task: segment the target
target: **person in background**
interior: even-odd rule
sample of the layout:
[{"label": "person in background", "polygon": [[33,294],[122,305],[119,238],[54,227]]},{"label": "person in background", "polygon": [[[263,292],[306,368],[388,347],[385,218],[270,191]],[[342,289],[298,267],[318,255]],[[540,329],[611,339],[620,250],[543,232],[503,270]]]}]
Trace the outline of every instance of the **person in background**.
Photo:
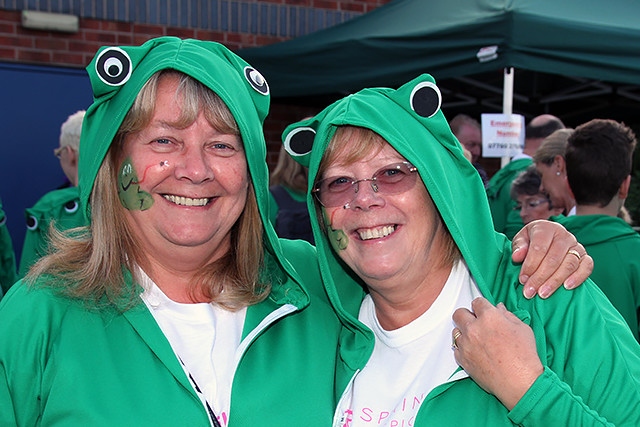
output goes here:
[{"label": "person in background", "polygon": [[554,207],[562,209],[562,214],[566,216],[575,215],[576,201],[569,184],[567,177],[567,171],[565,157],[567,142],[574,129],[560,129],[546,137],[532,158],[536,168],[541,176],[541,185],[540,190],[548,194]]},{"label": "person in background", "polygon": [[24,277],[32,265],[40,258],[47,253],[49,240],[49,233],[52,226],[60,230],[65,230],[86,225],[85,219],[79,208],[78,169],[81,133],[85,110],[81,110],[69,116],[61,126],[59,138],[59,147],[54,150],[54,155],[59,159],[61,167],[68,181],[64,187],[48,192],[43,196],[30,208],[25,210],[26,225],[25,236],[20,261],[18,278]]},{"label": "person in background", "polygon": [[561,209],[554,208],[547,194],[540,191],[541,181],[540,175],[533,164],[517,176],[512,183],[511,192],[512,199],[516,201],[516,205],[514,209],[518,212],[524,225],[534,220],[543,219],[545,220],[561,213]]},{"label": "person in background", "polygon": [[487,194],[494,224],[496,231],[502,232],[510,239],[523,225],[522,220],[518,212],[514,210],[515,202],[510,195],[511,185],[516,176],[533,164],[532,157],[544,138],[557,130],[565,127],[562,121],[553,115],[543,114],[532,119],[526,127],[525,132],[525,144],[522,152],[512,158],[510,162],[499,170],[491,179],[487,190]]},{"label": "person in background", "polygon": [[[0,304],[0,425],[24,426],[77,425],[106,426],[138,424],[148,426],[281,426],[290,422],[312,427],[330,426],[335,407],[336,370],[342,325],[322,285],[315,248],[306,241],[278,239],[268,217],[269,190],[263,123],[268,111],[271,91],[259,72],[219,43],[161,36],[139,46],[101,47],[87,68],[94,96],[83,125],[79,171],[80,209],[91,222],[84,228],[52,233],[53,252],[37,261],[26,278],[14,285]],[[559,224],[540,222],[528,226],[514,240],[513,262],[523,262],[519,277],[522,289],[513,282],[514,292],[531,296],[585,280],[592,268],[583,248]],[[583,258],[560,256],[570,249],[580,252]]]},{"label": "person in background", "polygon": [[277,164],[270,176],[270,209],[269,213],[270,219],[279,237],[290,239],[302,239],[314,244],[313,236],[305,199],[307,188],[307,170],[292,158],[282,146],[280,151]]},{"label": "person in background", "polygon": [[[509,240],[494,230],[482,182],[465,158],[441,111],[441,94],[430,75],[423,75],[396,89],[368,88],[332,104],[312,119],[289,126],[283,136],[286,146],[291,134],[315,133],[312,148],[294,154],[308,167],[314,211],[312,222],[324,284],[344,326],[340,342],[334,426],[501,426],[599,426],[609,423],[621,426],[640,426],[640,347],[614,308],[590,279],[574,292],[561,289],[550,300],[527,299],[514,287],[518,273],[509,257]],[[576,262],[586,254],[580,249],[569,250],[563,257]]]},{"label": "person in background", "polygon": [[0,198],[0,299],[16,281],[16,268],[15,253],[13,247],[12,240],[6,225],[7,219],[6,215],[2,208],[2,202]]},{"label": "person in background", "polygon": [[633,153],[637,143],[636,137],[632,130],[625,125],[612,120],[595,119],[577,127],[568,139],[565,156],[567,179],[576,203],[576,215],[556,219],[577,237],[594,260],[594,270],[591,277],[625,319],[636,339],[640,339],[640,235],[619,216],[630,189]]},{"label": "person in background", "polygon": [[480,123],[475,119],[465,114],[457,114],[449,123],[452,131],[460,143],[470,152],[472,157],[470,161],[479,173],[486,189],[488,187],[489,179],[487,172],[480,163],[480,159],[482,156],[482,131]]}]

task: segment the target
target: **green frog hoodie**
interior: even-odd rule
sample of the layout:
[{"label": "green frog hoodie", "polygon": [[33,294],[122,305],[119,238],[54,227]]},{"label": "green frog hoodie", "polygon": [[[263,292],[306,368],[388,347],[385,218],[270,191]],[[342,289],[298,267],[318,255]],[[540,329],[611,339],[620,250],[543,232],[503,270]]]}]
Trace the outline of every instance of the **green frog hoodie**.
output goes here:
[{"label": "green frog hoodie", "polygon": [[639,340],[640,286],[640,235],[621,218],[605,215],[574,215],[567,217],[561,215],[552,218],[566,227],[585,248],[594,261],[594,269],[590,277],[601,289],[625,319],[635,337]]},{"label": "green frog hoodie", "polygon": [[[366,127],[379,134],[418,169],[421,178],[449,230],[482,294],[493,304],[501,302],[533,329],[544,371],[512,411],[508,411],[497,399],[483,390],[470,378],[452,380],[436,387],[421,401],[418,415],[409,422],[412,427],[456,425],[463,426],[565,426],[640,425],[640,348],[621,317],[594,283],[589,280],[575,291],[559,290],[548,299],[525,299],[518,284],[519,267],[511,262],[510,242],[502,234],[495,232],[483,185],[473,166],[466,160],[440,109],[441,95],[432,77],[424,74],[395,90],[386,88],[365,89],[336,102],[313,118],[288,126],[283,135],[284,146],[299,162],[309,167],[310,189],[315,181],[322,155],[337,127],[343,125]],[[336,399],[340,398],[348,384],[366,364],[374,345],[373,332],[357,319],[364,292],[364,283],[339,259],[321,228],[317,216],[311,215],[322,277],[330,299],[343,324],[339,345],[339,361],[336,371]],[[315,213],[314,199],[308,195],[307,206]],[[334,426],[342,426],[337,413]],[[381,383],[379,393],[385,393],[385,386]]]},{"label": "green frog hoodie", "polygon": [[[267,299],[248,308],[233,380],[229,419],[218,419],[221,426],[242,427],[296,425],[318,427],[330,426],[335,405],[333,395],[339,324],[321,285],[314,248],[306,242],[292,242],[278,239],[268,219],[268,173],[262,125],[269,106],[269,87],[257,71],[223,46],[212,42],[162,37],[136,47],[104,47],[87,67],[94,94],[94,102],[87,112],[83,125],[80,161],[80,201],[84,214],[89,217],[89,198],[96,175],[117,130],[143,84],[157,71],[172,68],[194,77],[219,95],[233,114],[239,126],[264,228],[265,261],[263,275],[270,278],[272,290]],[[34,288],[17,283],[0,304],[0,426],[209,426],[211,420],[158,324],[142,301],[124,311],[115,306],[95,307],[87,302],[62,297],[45,283],[52,278],[40,277]]]},{"label": "green frog hoodie", "polygon": [[47,253],[48,237],[50,224],[54,223],[59,230],[65,230],[86,225],[87,221],[79,207],[79,191],[78,187],[73,186],[51,191],[42,196],[33,206],[25,210],[26,224],[26,229],[19,267],[19,277],[23,277],[27,274],[30,267],[41,257]]}]

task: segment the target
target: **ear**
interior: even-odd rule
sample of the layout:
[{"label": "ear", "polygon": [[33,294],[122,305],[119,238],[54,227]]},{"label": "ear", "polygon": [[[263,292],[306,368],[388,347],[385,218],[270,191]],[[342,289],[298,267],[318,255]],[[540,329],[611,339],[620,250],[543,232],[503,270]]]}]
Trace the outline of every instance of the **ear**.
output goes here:
[{"label": "ear", "polygon": [[625,199],[628,197],[631,179],[631,175],[628,175],[624,180],[621,185],[618,191],[618,197],[621,199]]},{"label": "ear", "polygon": [[556,172],[559,172],[566,175],[566,165],[564,157],[560,155],[556,155],[554,158],[553,164],[556,168]]}]

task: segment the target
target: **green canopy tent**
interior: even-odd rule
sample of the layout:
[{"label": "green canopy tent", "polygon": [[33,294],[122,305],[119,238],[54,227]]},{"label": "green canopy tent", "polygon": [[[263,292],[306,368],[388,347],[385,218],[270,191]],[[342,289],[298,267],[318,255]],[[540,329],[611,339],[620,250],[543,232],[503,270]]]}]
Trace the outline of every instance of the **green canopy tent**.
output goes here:
[{"label": "green canopy tent", "polygon": [[[637,85],[640,81],[640,1],[634,0],[457,0],[440,1],[420,0],[396,0],[371,12],[337,26],[288,41],[259,48],[240,50],[239,54],[263,73],[269,83],[274,98],[299,97],[349,93],[369,86],[397,86],[424,72],[432,73],[439,83],[444,82],[445,101],[452,105],[480,106],[485,113],[489,107],[502,110],[502,70],[506,67],[515,67],[514,113],[538,105],[574,100],[573,108],[585,108],[584,99],[610,104],[613,96],[638,105],[640,97]],[[530,111],[532,115],[543,111]]]}]

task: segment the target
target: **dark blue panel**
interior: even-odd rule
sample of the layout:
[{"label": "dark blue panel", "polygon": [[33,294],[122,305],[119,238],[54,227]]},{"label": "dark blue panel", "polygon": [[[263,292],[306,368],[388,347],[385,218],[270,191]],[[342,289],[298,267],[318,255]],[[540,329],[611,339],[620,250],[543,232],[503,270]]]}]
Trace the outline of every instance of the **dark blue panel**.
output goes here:
[{"label": "dark blue panel", "polygon": [[240,31],[244,33],[250,32],[249,31],[249,6],[246,2],[242,2],[241,4],[240,2]]},{"label": "dark blue panel", "polygon": [[160,21],[160,23],[168,24],[169,25],[174,27],[178,27],[179,25],[179,12],[178,5],[177,1],[169,1],[168,4],[169,4],[168,21]]},{"label": "dark blue panel", "polygon": [[306,8],[300,8],[298,11],[298,18],[299,22],[298,31],[298,35],[304,35],[308,33],[307,16],[307,12]]},{"label": "dark blue panel", "polygon": [[288,35],[294,37],[295,37],[299,36],[297,16],[297,8],[293,7],[292,6],[289,10],[288,34]]},{"label": "dark blue panel", "polygon": [[169,22],[168,11],[168,0],[159,0],[158,9],[158,19],[160,23],[167,23]]},{"label": "dark blue panel", "polygon": [[148,9],[147,16],[145,23],[152,24],[159,24],[159,10],[160,6],[159,5],[158,0],[147,0],[148,5]]},{"label": "dark blue panel", "polygon": [[106,1],[106,19],[111,21],[115,20],[115,3],[112,1]]},{"label": "dark blue panel", "polygon": [[315,10],[315,15],[316,19],[315,20],[316,26],[316,30],[320,30],[324,28],[325,28],[325,14],[322,10],[317,10],[316,12]]},{"label": "dark blue panel", "polygon": [[189,9],[189,5],[188,0],[184,0],[180,2],[179,19],[179,25],[184,28],[191,27],[190,22]]},{"label": "dark blue panel", "polygon": [[258,25],[259,19],[258,10],[258,6],[255,2],[250,5],[249,17],[250,15],[250,30],[251,34],[258,34]]},{"label": "dark blue panel", "polygon": [[198,22],[198,27],[204,29],[210,29],[210,3],[206,1],[200,1],[196,2],[200,5],[200,12],[198,12],[198,9],[194,9],[193,14],[199,14],[198,20],[195,22]]},{"label": "dark blue panel", "polygon": [[69,115],[81,109],[86,109],[92,101],[91,89],[85,70],[0,63],[0,92],[4,101],[10,98],[11,102],[0,102],[0,114],[4,141],[12,141],[3,145],[3,152],[0,156],[0,196],[8,219],[7,224],[12,238],[17,259],[20,256],[25,232],[24,210],[32,205],[45,193],[56,188],[66,180],[58,162],[52,152],[58,145],[60,127]]},{"label": "dark blue panel", "polygon": [[199,28],[206,28],[202,24],[202,14],[200,8],[204,7],[203,2],[196,0],[189,0],[190,6],[190,12],[189,19],[192,27]]},{"label": "dark blue panel", "polygon": [[223,31],[228,31],[229,25],[228,19],[229,15],[229,8],[228,1],[221,1],[220,16],[220,30]]},{"label": "dark blue panel", "polygon": [[279,8],[280,21],[279,26],[279,35],[282,36],[288,36],[287,19],[287,6],[283,6]]},{"label": "dark blue panel", "polygon": [[269,34],[273,36],[277,36],[278,24],[278,10],[277,6],[272,5],[271,7],[270,5],[269,22]]},{"label": "dark blue panel", "polygon": [[219,29],[220,28],[219,19],[219,9],[218,11],[219,4],[218,0],[215,0],[210,2],[210,6],[211,22],[210,29],[215,30]]},{"label": "dark blue panel", "polygon": [[123,21],[128,21],[129,17],[127,7],[127,1],[125,0],[118,0],[117,3],[117,13],[116,20]]},{"label": "dark blue panel", "polygon": [[230,21],[230,27],[232,32],[239,32],[239,12],[238,3],[234,1],[230,3],[231,14]]},{"label": "dark blue panel", "polygon": [[95,18],[98,19],[104,19],[103,10],[103,0],[94,0],[94,4]]},{"label": "dark blue panel", "polygon": [[148,22],[147,5],[147,1],[149,0],[143,0],[139,1],[135,1],[133,2],[136,6],[137,14],[135,22],[142,23],[146,23]]},{"label": "dark blue panel", "polygon": [[259,32],[262,36],[268,34],[269,22],[268,6],[263,4],[260,7],[259,18],[260,28]]}]

